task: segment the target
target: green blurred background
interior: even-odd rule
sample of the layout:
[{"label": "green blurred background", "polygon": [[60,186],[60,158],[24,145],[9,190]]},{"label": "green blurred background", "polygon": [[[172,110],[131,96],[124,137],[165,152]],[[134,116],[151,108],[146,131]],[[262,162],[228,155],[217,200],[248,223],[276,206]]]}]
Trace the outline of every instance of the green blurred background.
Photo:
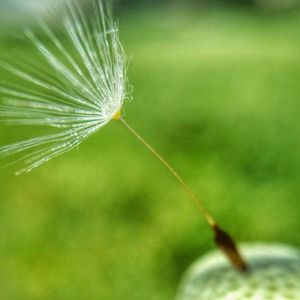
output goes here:
[{"label": "green blurred background", "polygon": [[[281,242],[299,246],[300,148],[299,132],[300,94],[300,14],[296,6],[258,5],[248,1],[236,1],[217,3],[190,1],[185,4],[174,1],[158,5],[127,2],[117,4],[116,13],[119,19],[122,41],[128,55],[132,56],[129,72],[130,81],[134,88],[134,101],[124,105],[125,119],[162,153],[203,199],[204,203],[224,227],[240,241]],[[138,300],[149,299],[162,300],[173,299],[182,274],[195,259],[214,247],[211,233],[183,190],[157,161],[117,122],[112,122],[75,150],[55,159],[29,174],[15,177],[12,168],[0,170],[0,299],[59,299],[64,300],[89,299]],[[35,58],[36,51],[22,36],[19,24],[1,26],[0,56],[13,59],[15,54]],[[0,145],[40,134],[40,128],[2,127],[0,129]],[[0,71],[1,80],[13,80],[5,73]]]}]

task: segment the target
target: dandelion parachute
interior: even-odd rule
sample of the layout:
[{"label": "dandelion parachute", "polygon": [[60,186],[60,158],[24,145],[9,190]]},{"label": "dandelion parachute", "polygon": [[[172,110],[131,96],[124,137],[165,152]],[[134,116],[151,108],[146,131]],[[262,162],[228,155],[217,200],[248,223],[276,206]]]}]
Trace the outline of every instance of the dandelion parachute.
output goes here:
[{"label": "dandelion parachute", "polygon": [[[43,66],[28,66],[28,71],[2,61],[0,66],[21,80],[22,85],[0,84],[0,124],[13,125],[47,126],[58,128],[58,133],[42,136],[8,145],[0,146],[0,158],[20,153],[24,154],[18,159],[24,166],[16,174],[28,172],[55,157],[76,147],[92,134],[109,122],[121,110],[124,100],[129,98],[126,73],[127,63],[126,56],[119,39],[119,32],[117,24],[112,20],[110,5],[106,4],[101,0],[91,0],[93,4],[93,11],[89,17],[83,11],[81,7],[73,0],[66,5],[62,26],[67,37],[67,46],[44,22],[39,22],[42,30],[51,43],[52,50],[37,38],[33,32],[29,30],[25,32],[27,37],[31,40],[51,72],[42,69]],[[29,149],[29,153],[23,153]]]}]

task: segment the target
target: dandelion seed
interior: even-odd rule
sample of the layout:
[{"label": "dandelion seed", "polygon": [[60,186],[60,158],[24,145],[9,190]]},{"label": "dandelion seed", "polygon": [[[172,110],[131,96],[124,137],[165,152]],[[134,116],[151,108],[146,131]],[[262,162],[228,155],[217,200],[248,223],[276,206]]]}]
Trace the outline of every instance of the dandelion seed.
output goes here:
[{"label": "dandelion seed", "polygon": [[55,157],[79,146],[83,141],[112,120],[117,120],[125,126],[167,169],[176,179],[195,203],[213,231],[217,245],[221,248],[235,267],[241,270],[245,270],[246,266],[230,236],[219,227],[214,219],[203,206],[201,201],[167,161],[131,127],[126,122],[121,115],[121,111],[124,101],[130,97],[128,90],[126,73],[127,63],[126,57],[119,39],[118,26],[113,21],[109,9],[102,0],[93,0],[93,16],[86,17],[74,0],[69,1],[63,22],[63,26],[72,47],[68,50],[62,42],[45,23],[41,23],[41,28],[59,54],[55,54],[30,31],[26,31],[27,36],[35,46],[52,72],[41,71],[39,66],[35,67],[29,67],[29,72],[1,61],[0,66],[23,81],[24,85],[0,84],[0,124],[17,125],[46,126],[56,128],[60,131],[54,134],[42,136],[0,147],[0,157],[22,154],[17,161],[23,163],[23,167],[16,174],[28,172],[47,162]]}]

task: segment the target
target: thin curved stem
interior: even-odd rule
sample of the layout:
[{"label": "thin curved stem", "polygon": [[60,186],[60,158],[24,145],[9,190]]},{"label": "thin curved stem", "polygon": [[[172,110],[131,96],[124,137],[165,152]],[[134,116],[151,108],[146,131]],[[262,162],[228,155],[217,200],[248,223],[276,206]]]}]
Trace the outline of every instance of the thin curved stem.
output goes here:
[{"label": "thin curved stem", "polygon": [[153,154],[165,167],[174,177],[184,189],[188,194],[195,204],[201,214],[205,219],[212,230],[214,234],[215,242],[219,248],[223,251],[230,261],[235,268],[241,271],[245,271],[248,269],[246,264],[240,254],[238,250],[234,241],[229,234],[224,231],[217,223],[211,214],[206,210],[201,201],[199,197],[195,194],[184,180],[166,160],[147,142],[122,118],[121,114],[117,114],[114,119],[120,121],[131,133],[133,135]]},{"label": "thin curved stem", "polygon": [[210,227],[216,226],[216,222],[214,219],[203,206],[201,201],[195,194],[183,179],[166,160],[147,142],[131,127],[129,125],[121,116],[119,119],[124,126],[146,147],[167,169],[175,178],[189,195],[195,204],[199,211],[203,216],[206,220]]}]

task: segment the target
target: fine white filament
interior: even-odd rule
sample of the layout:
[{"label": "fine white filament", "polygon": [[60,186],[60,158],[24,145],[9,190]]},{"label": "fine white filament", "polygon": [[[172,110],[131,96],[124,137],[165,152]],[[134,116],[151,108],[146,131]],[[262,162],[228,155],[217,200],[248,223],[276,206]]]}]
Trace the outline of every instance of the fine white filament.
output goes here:
[{"label": "fine white filament", "polygon": [[122,46],[119,40],[118,26],[113,22],[110,12],[110,8],[99,0],[92,0],[93,8],[90,15],[86,15],[80,7],[72,0],[67,6],[62,26],[68,38],[62,41],[47,25],[41,22],[40,26],[42,30],[52,44],[53,51],[43,43],[30,31],[26,31],[26,35],[33,43],[51,72],[43,70],[44,66],[36,66],[30,65],[30,72],[1,61],[0,66],[21,80],[25,85],[0,84],[0,124],[15,125],[33,125],[54,127],[60,130],[54,134],[42,136],[8,145],[0,146],[0,158],[21,153],[24,154],[17,160],[23,162],[23,167],[16,174],[28,172],[55,157],[76,147],[92,134],[111,120],[121,109],[123,102],[129,95],[127,94],[126,59]]}]

